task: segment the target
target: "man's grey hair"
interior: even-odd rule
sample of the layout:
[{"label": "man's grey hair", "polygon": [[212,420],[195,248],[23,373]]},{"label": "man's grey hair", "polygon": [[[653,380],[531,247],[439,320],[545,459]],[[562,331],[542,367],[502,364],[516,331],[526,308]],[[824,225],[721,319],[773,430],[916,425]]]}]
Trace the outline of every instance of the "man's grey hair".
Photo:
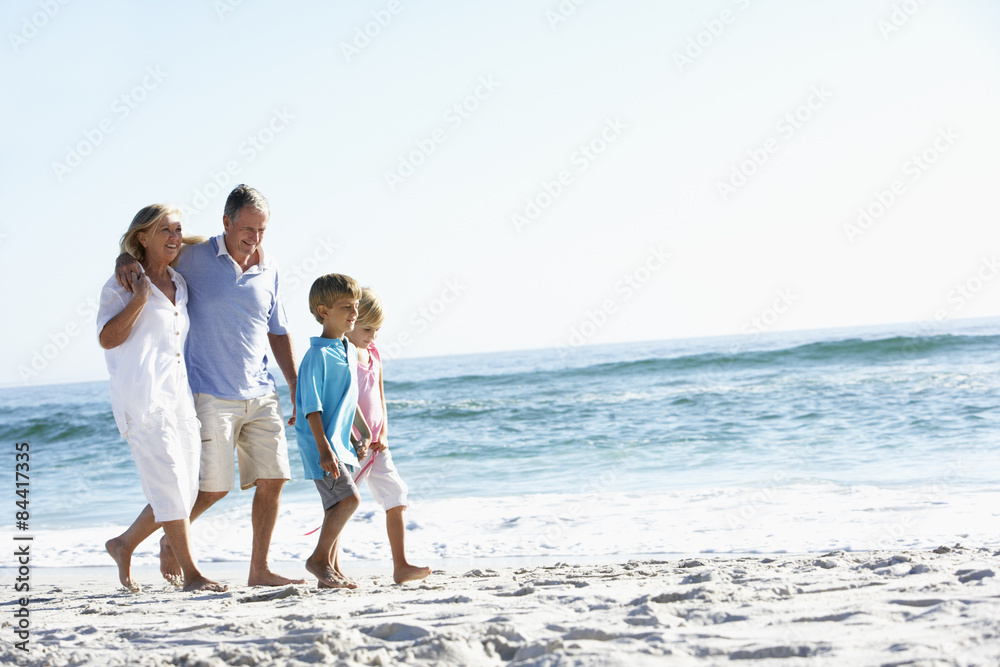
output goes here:
[{"label": "man's grey hair", "polygon": [[237,221],[239,215],[243,208],[248,207],[256,210],[263,214],[265,217],[269,217],[269,205],[265,197],[257,190],[244,184],[239,184],[232,190],[227,199],[225,206],[224,213],[233,224]]}]

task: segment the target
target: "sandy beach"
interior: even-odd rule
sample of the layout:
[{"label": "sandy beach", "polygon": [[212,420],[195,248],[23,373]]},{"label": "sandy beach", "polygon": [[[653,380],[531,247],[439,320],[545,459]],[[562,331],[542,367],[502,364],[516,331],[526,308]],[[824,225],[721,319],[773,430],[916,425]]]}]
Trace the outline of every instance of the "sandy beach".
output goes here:
[{"label": "sandy beach", "polygon": [[117,587],[112,568],[36,571],[31,603],[29,651],[14,649],[12,615],[17,603],[5,600],[0,661],[25,665],[395,665],[713,665],[745,660],[757,665],[943,666],[1000,665],[1000,550],[955,546],[923,551],[833,552],[829,554],[666,558],[601,564],[557,564],[436,569],[426,581],[396,586],[385,571],[353,570],[360,587],[356,590],[316,590],[315,582],[272,589],[239,586],[240,564],[226,563],[227,571],[208,570],[231,585],[227,593],[186,594],[158,581],[148,567],[138,574],[144,589],[135,595]]}]

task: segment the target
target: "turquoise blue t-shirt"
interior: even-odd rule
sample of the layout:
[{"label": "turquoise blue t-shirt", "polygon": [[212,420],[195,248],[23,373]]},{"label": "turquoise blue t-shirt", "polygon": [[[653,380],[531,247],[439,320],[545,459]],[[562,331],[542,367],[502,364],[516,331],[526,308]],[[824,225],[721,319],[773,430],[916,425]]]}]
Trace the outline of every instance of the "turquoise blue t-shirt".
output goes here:
[{"label": "turquoise blue t-shirt", "polygon": [[319,452],[307,418],[310,413],[321,412],[323,427],[335,455],[353,470],[360,466],[349,438],[358,401],[357,350],[347,339],[332,339],[313,336],[299,368],[295,399],[297,414],[295,426],[297,439],[306,479],[322,479],[325,474],[319,464]]}]

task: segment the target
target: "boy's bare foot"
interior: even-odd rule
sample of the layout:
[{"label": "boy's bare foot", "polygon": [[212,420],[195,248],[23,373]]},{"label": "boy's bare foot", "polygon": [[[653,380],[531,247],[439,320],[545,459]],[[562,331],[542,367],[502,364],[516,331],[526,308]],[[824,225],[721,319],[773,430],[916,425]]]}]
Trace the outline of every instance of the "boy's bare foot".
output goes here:
[{"label": "boy's bare foot", "polygon": [[248,585],[253,586],[279,586],[291,584],[305,584],[305,579],[291,579],[272,572],[269,569],[261,572],[255,572],[251,571],[248,580]]},{"label": "boy's bare foot", "polygon": [[334,571],[342,580],[346,582],[346,587],[350,589],[354,589],[358,588],[358,585],[344,573],[339,569],[339,564],[335,564]]},{"label": "boy's bare foot", "polygon": [[305,569],[318,578],[318,588],[357,588],[357,585],[351,582],[331,568],[322,566],[311,562],[307,560]]},{"label": "boy's bare foot", "polygon": [[131,553],[126,554],[122,552],[121,546],[121,542],[119,538],[112,538],[106,542],[105,546],[107,551],[117,564],[120,582],[125,588],[133,592],[138,592],[141,588],[131,577],[130,567]]},{"label": "boy's bare foot", "polygon": [[219,583],[208,579],[201,574],[184,583],[183,590],[186,592],[206,591],[215,592],[224,592],[228,590],[228,586]]},{"label": "boy's bare foot", "polygon": [[405,582],[423,579],[431,574],[431,567],[420,567],[407,564],[401,567],[395,568],[393,577],[396,584],[400,584]]},{"label": "boy's bare foot", "polygon": [[160,550],[159,554],[160,566],[160,571],[163,578],[174,586],[181,586],[183,583],[183,576],[181,568],[174,555],[165,535],[160,538]]}]

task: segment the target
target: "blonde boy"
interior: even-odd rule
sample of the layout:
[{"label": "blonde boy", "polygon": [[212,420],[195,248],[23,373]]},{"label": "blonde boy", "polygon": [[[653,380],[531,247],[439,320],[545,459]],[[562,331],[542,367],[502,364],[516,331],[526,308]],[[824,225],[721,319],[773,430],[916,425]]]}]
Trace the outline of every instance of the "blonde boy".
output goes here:
[{"label": "blonde boy", "polygon": [[[356,584],[345,576],[339,567],[338,556],[341,531],[360,503],[360,497],[351,473],[359,468],[358,458],[366,455],[371,434],[358,408],[357,351],[344,335],[355,327],[362,290],[352,278],[338,274],[320,276],[312,285],[309,297],[310,311],[323,327],[322,336],[310,338],[310,345],[300,365],[295,397],[298,419],[295,424],[297,441],[306,477],[314,480],[322,499],[325,514],[316,549],[306,562],[306,569],[317,578],[320,588],[357,588]],[[360,435],[356,453],[352,447],[352,424]]]}]

